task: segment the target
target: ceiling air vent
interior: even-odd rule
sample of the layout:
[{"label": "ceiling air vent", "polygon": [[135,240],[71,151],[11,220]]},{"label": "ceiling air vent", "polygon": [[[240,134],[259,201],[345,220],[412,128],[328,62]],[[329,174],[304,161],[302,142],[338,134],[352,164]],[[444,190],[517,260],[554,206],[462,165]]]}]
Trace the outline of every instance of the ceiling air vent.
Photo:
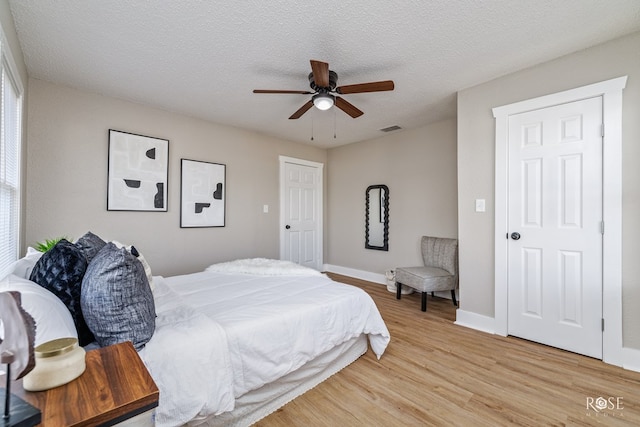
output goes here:
[{"label": "ceiling air vent", "polygon": [[402,129],[400,126],[395,125],[380,129],[380,131],[385,132],[390,132]]}]

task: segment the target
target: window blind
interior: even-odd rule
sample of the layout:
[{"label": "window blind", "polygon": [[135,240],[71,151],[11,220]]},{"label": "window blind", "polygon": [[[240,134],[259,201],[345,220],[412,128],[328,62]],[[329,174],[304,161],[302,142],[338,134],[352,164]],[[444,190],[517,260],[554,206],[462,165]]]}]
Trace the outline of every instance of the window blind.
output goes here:
[{"label": "window blind", "polygon": [[4,34],[0,40],[0,69],[1,73],[0,84],[1,95],[0,124],[0,279],[6,275],[11,264],[18,259],[19,253],[20,213],[20,162],[21,140],[21,91],[15,81],[11,69],[11,59],[7,52]]}]

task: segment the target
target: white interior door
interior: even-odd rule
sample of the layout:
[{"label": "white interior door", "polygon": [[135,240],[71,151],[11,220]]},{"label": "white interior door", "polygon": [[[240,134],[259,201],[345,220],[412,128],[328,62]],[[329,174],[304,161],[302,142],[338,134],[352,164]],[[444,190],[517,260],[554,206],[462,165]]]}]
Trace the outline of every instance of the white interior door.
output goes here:
[{"label": "white interior door", "polygon": [[508,334],[594,357],[602,358],[602,221],[603,216],[602,153],[602,97],[583,100],[509,116],[508,125],[508,268]]},{"label": "white interior door", "polygon": [[281,158],[281,258],[321,271],[323,262],[322,254],[322,164],[287,158]]}]

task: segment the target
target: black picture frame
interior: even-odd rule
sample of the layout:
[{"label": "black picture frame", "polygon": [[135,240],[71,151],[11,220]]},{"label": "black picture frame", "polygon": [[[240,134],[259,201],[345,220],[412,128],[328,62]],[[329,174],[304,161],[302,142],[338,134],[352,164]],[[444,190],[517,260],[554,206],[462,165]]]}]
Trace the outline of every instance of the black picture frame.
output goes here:
[{"label": "black picture frame", "polygon": [[187,159],[182,158],[181,163],[181,199],[180,228],[224,227],[226,220],[226,164]]},{"label": "black picture frame", "polygon": [[107,211],[125,211],[168,212],[168,174],[169,140],[110,129],[108,140],[108,168]]}]

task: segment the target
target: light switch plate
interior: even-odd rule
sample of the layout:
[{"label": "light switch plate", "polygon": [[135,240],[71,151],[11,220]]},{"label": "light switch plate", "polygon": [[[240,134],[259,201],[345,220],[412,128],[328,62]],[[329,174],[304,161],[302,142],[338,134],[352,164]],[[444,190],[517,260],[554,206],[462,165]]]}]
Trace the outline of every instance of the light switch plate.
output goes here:
[{"label": "light switch plate", "polygon": [[485,199],[476,199],[475,202],[475,211],[478,212],[485,212]]}]

